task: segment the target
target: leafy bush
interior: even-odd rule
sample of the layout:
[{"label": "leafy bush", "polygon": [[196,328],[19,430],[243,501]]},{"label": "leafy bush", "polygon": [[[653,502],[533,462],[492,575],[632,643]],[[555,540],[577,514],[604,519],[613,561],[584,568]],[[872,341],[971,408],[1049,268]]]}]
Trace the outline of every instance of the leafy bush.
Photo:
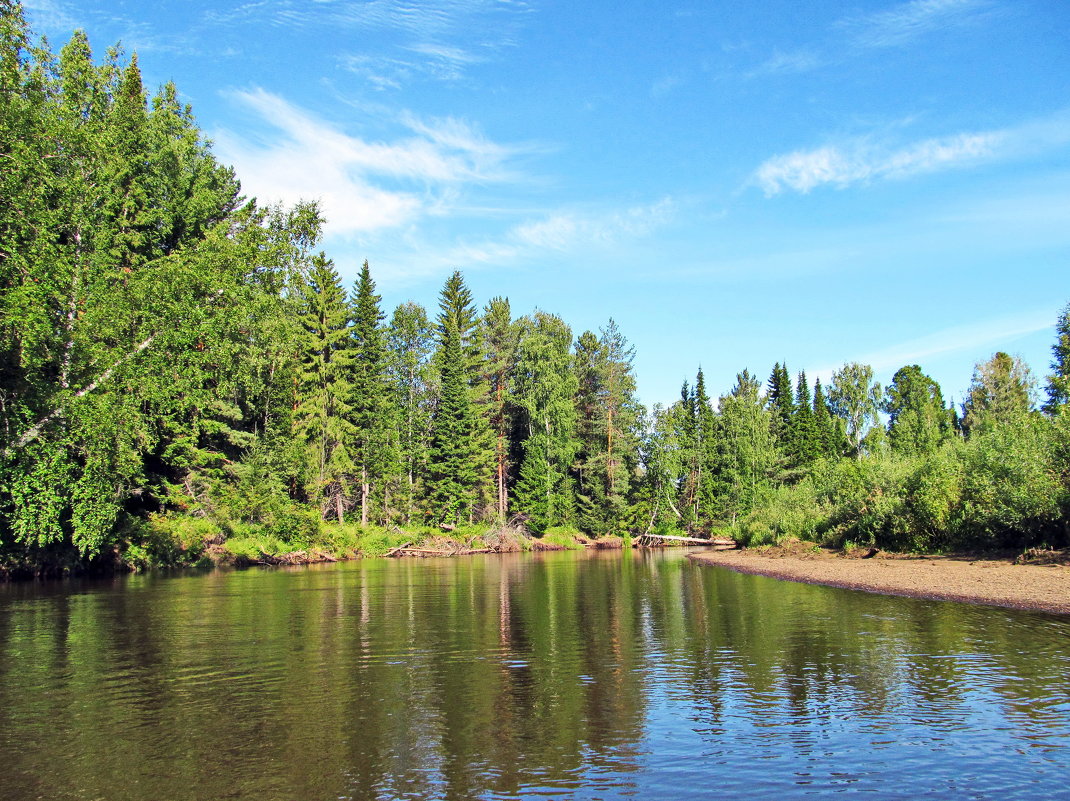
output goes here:
[{"label": "leafy bush", "polygon": [[584,535],[577,528],[570,526],[555,526],[547,529],[540,539],[544,543],[559,546],[569,550],[581,550],[585,546],[578,540]]}]

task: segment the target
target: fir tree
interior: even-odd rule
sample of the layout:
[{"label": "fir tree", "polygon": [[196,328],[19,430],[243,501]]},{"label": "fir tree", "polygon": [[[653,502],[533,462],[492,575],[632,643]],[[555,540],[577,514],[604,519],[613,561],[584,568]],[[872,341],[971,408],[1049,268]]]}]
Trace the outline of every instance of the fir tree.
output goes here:
[{"label": "fir tree", "polygon": [[783,451],[790,461],[794,461],[793,422],[795,408],[790,377],[786,364],[782,365],[778,362],[774,366],[768,381],[766,399],[767,405],[773,414],[774,433]]}]

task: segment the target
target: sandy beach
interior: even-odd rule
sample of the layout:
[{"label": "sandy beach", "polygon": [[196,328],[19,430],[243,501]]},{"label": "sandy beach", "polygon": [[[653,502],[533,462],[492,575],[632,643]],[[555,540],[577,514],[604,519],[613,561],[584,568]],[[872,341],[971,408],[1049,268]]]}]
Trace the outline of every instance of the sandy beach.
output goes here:
[{"label": "sandy beach", "polygon": [[762,575],[778,579],[818,584],[879,593],[993,605],[1070,615],[1070,565],[1065,552],[1017,563],[1013,557],[954,555],[925,556],[877,553],[869,559],[826,549],[815,549],[802,542],[789,547],[724,551],[695,552],[689,557],[698,562],[725,567],[739,572]]}]

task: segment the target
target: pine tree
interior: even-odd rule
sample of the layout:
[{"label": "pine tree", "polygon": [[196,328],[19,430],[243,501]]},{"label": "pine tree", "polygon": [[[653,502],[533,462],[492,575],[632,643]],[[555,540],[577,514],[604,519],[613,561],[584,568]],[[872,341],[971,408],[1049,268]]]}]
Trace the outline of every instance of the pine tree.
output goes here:
[{"label": "pine tree", "polygon": [[1054,415],[1070,403],[1070,304],[1066,305],[1058,319],[1056,325],[1056,341],[1052,348],[1053,357],[1051,363],[1052,373],[1048,376],[1047,387],[1047,399],[1043,407],[1044,412]]},{"label": "pine tree", "polygon": [[300,343],[301,375],[299,381],[296,415],[296,432],[308,446],[310,466],[308,495],[320,508],[322,518],[331,508],[339,522],[343,522],[348,496],[348,484],[354,468],[349,450],[355,432],[351,421],[353,353],[346,294],[332,262],[321,255],[313,260],[307,282],[301,287],[299,316],[302,332]]},{"label": "pine tree", "polygon": [[361,269],[352,301],[352,347],[353,363],[352,396],[350,418],[353,424],[352,458],[359,476],[361,488],[360,504],[362,525],[368,525],[372,488],[376,483],[384,494],[381,499],[384,515],[387,511],[386,489],[388,476],[397,459],[396,444],[396,421],[387,372],[387,354],[381,325],[384,318],[379,306],[380,298],[376,293],[368,264],[365,260]]}]

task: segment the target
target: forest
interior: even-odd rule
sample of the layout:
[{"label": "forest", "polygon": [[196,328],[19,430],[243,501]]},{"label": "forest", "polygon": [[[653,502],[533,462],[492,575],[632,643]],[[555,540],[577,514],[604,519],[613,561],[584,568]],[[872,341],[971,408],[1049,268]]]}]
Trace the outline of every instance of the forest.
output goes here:
[{"label": "forest", "polygon": [[505,296],[477,303],[459,270],[446,278],[435,310],[409,302],[384,310],[367,261],[350,287],[319,245],[323,221],[315,203],[268,207],[244,197],[235,172],[219,162],[172,83],[149,95],[134,58],[111,48],[98,62],[82,32],[55,53],[28,29],[18,4],[4,3],[0,29],[0,575],[198,563],[210,546],[253,555],[319,547],[335,553],[371,552],[446,530],[471,540],[506,525],[532,536],[632,536],[650,531],[727,536],[750,546],[790,538],[914,551],[1064,547],[1070,539],[1070,305],[1058,316],[1049,375],[1040,382],[1020,359],[1000,351],[977,366],[964,404],[953,408],[919,365],[905,365],[881,388],[870,366],[848,362],[824,385],[777,362],[767,380],[742,369],[728,394],[711,398],[701,369],[671,406],[646,409],[637,401],[634,349],[610,317],[599,331],[578,332],[547,310],[518,316]]}]

